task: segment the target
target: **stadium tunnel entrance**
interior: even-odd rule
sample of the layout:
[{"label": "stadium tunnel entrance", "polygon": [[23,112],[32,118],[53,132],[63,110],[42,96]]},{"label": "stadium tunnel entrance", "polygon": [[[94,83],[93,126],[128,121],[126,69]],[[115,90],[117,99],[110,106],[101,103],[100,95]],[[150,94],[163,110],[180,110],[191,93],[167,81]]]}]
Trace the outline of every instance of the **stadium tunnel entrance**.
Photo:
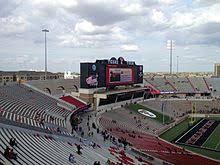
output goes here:
[{"label": "stadium tunnel entrance", "polygon": [[44,88],[43,91],[51,95],[51,90],[48,88]]}]

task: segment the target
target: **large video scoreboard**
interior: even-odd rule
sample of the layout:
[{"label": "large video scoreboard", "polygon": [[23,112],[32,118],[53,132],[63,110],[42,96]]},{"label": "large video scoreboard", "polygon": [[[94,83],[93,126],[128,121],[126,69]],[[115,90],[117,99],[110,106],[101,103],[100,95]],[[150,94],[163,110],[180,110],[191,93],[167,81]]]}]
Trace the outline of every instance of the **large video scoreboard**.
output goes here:
[{"label": "large video scoreboard", "polygon": [[116,65],[112,66],[110,65],[109,67],[109,64],[106,68],[106,84],[107,86],[112,85],[119,85],[134,84],[134,72],[132,67],[127,67],[125,68],[119,67]]},{"label": "large video scoreboard", "polygon": [[135,62],[131,61],[125,61],[123,57],[120,57],[117,59],[113,57],[109,60],[98,60],[97,59],[95,63],[81,63],[80,66],[80,71],[81,75],[80,80],[80,84],[81,88],[89,88],[108,87],[124,85],[129,85],[143,83],[143,65],[136,65]]}]

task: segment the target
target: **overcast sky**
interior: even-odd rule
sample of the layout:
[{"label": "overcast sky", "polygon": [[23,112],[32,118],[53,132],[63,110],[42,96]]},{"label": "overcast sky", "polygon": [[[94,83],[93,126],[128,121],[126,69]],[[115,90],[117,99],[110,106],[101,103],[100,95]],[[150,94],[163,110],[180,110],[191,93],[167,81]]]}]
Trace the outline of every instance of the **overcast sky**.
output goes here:
[{"label": "overcast sky", "polygon": [[47,28],[50,32],[47,34],[48,42],[48,70],[53,72],[69,70],[79,72],[79,62],[92,61],[99,59],[122,56],[127,60],[136,61],[137,64],[143,64],[145,72],[164,71],[169,71],[169,52],[166,47],[166,42],[169,38],[175,41],[175,49],[173,53],[173,70],[176,71],[176,57],[179,56],[179,71],[213,71],[213,63],[220,62],[220,0],[0,0],[0,70],[44,70],[44,36],[41,29]]}]

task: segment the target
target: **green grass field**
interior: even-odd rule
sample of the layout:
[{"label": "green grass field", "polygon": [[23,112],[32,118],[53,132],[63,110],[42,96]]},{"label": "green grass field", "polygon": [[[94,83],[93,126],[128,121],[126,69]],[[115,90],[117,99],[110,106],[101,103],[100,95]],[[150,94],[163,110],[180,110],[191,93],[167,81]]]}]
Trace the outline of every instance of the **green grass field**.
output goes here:
[{"label": "green grass field", "polygon": [[[160,137],[166,140],[171,142],[172,141],[185,132],[189,129],[189,124],[190,118],[186,119],[177,125],[173,127],[164,133],[160,135]],[[205,147],[215,149],[220,149],[220,126],[219,124],[210,136],[203,145],[203,147]],[[178,145],[192,151],[209,157],[220,160],[220,152],[218,151],[213,151],[206,149],[189,146],[182,144],[176,144]],[[218,121],[219,121],[219,118],[212,118]],[[199,121],[200,118],[196,118],[196,121]],[[193,123],[196,124],[197,122]]]},{"label": "green grass field", "polygon": [[209,137],[205,142],[203,145],[203,147],[205,147],[215,149],[219,149],[220,151],[220,124],[219,124],[212,133]]},{"label": "green grass field", "polygon": [[[163,123],[163,117],[162,113],[160,113],[151,109],[148,108],[142,105],[138,104],[132,104],[128,105],[128,108],[136,112],[137,114],[139,109],[144,109],[155,114],[156,116],[156,118],[151,118],[161,123]],[[172,122],[173,121],[172,118],[166,115],[164,115],[164,123],[168,124]]]},{"label": "green grass field", "polygon": [[170,142],[172,141],[178,136],[184,132],[186,132],[187,131],[189,127],[189,123],[190,119],[188,118],[186,119],[177,125],[170,129],[164,133],[160,135],[160,137]]}]

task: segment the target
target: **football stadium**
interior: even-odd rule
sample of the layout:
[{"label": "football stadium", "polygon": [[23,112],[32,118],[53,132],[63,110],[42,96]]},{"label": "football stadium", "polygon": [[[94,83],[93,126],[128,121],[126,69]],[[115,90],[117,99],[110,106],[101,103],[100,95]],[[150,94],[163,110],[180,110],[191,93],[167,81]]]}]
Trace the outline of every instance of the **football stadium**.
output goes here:
[{"label": "football stadium", "polygon": [[220,0],[72,0],[0,0],[0,165],[220,165]]},{"label": "football stadium", "polygon": [[88,164],[143,164],[220,164],[220,158],[220,101],[219,97],[220,91],[220,79],[207,77],[179,77],[175,75],[163,75],[143,76],[143,65],[136,64],[135,61],[127,61],[122,57],[117,58],[113,57],[109,59],[98,59],[93,62],[84,62],[80,64],[80,76],[73,80],[55,79],[24,81],[18,78],[16,82],[4,82],[0,87],[0,115],[1,119],[0,136],[1,141],[0,154],[0,164],[6,164]]}]

